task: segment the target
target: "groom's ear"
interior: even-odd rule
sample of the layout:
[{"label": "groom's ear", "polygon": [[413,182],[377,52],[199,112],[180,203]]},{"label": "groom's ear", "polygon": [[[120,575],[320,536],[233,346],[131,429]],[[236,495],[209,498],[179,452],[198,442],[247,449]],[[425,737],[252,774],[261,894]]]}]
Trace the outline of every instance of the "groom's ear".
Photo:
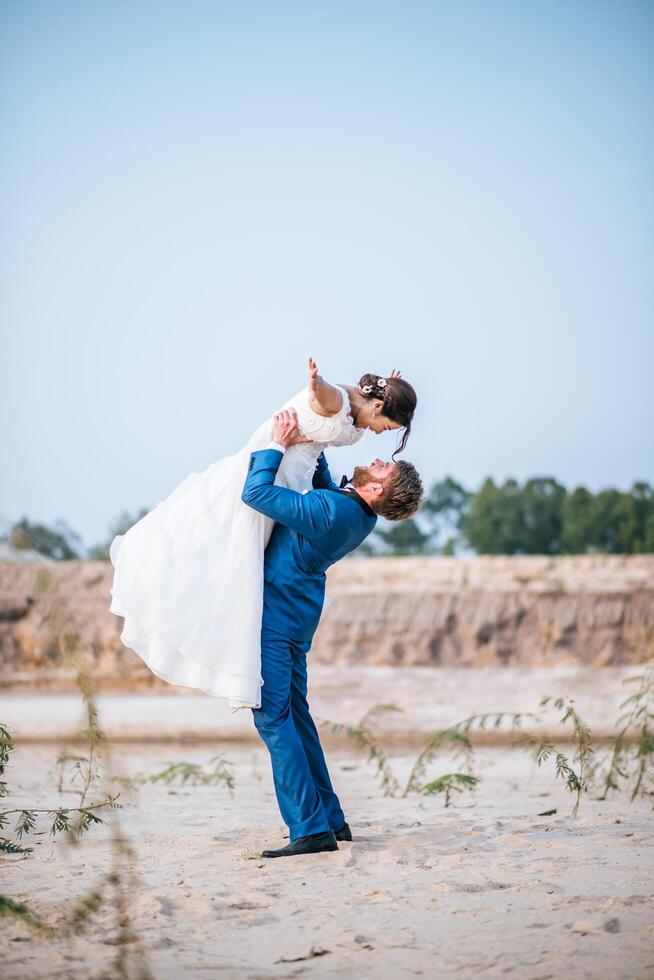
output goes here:
[{"label": "groom's ear", "polygon": [[380,482],[372,482],[368,483],[366,489],[370,492],[376,497],[380,497],[384,491],[384,484]]}]

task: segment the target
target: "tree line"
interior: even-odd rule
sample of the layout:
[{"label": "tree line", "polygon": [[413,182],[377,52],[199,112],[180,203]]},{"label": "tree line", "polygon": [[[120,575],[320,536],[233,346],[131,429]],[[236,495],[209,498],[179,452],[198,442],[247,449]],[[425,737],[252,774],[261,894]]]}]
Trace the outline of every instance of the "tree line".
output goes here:
[{"label": "tree line", "polygon": [[398,523],[382,522],[364,545],[367,554],[416,555],[473,553],[491,555],[554,555],[594,553],[633,554],[654,552],[654,489],[645,481],[636,481],[628,492],[607,488],[595,493],[581,486],[569,491],[553,477],[535,477],[522,482],[510,478],[501,484],[488,477],[477,492],[470,492],[450,476],[432,486],[421,510],[414,519]]},{"label": "tree line", "polygon": [[81,559],[100,560],[109,560],[109,551],[111,543],[116,535],[123,534],[134,524],[148,513],[148,508],[143,508],[134,513],[124,512],[109,526],[107,539],[88,549],[84,547],[81,536],[62,520],[55,522],[50,526],[30,521],[26,516],[11,527],[8,533],[0,536],[0,540],[6,540],[14,549],[36,551],[42,555],[57,560],[77,560]]},{"label": "tree line", "polygon": [[[471,492],[449,476],[433,484],[419,513],[412,519],[395,523],[380,520],[376,529],[356,552],[365,555],[450,555],[470,553],[493,555],[545,554],[552,555],[597,553],[634,554],[654,552],[654,488],[647,482],[637,480],[629,491],[606,489],[594,493],[581,486],[569,491],[553,477],[534,477],[523,482],[508,478],[502,485],[487,477],[477,492]],[[53,559],[66,560],[85,558],[108,560],[111,540],[124,532],[149,511],[144,508],[133,514],[125,512],[110,526],[107,540],[85,550],[79,535],[62,521],[49,526],[31,522],[25,517],[14,525],[4,537],[16,549],[31,549]]]}]

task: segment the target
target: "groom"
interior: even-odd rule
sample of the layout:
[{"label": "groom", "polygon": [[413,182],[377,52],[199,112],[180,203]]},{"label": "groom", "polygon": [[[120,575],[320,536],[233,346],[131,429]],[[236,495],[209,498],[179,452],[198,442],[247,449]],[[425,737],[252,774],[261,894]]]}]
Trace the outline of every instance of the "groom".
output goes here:
[{"label": "groom", "polygon": [[252,455],[241,501],[276,521],[265,555],[261,661],[263,682],[260,708],[252,709],[254,722],[271,755],[274,785],[281,814],[290,831],[290,842],[286,847],[261,852],[265,858],[338,850],[337,840],[352,841],[351,832],[331,783],[320,740],[308,706],[306,657],[323,608],[326,569],[359,546],[375,527],[378,514],[393,521],[411,517],[419,508],[424,489],[413,464],[376,461],[367,467],[356,466],[351,480],[339,489],[332,480],[324,454],[318,458],[312,491],[301,493],[273,484],[286,448],[304,440],[299,433],[296,414],[291,408],[274,415],[273,443]]}]

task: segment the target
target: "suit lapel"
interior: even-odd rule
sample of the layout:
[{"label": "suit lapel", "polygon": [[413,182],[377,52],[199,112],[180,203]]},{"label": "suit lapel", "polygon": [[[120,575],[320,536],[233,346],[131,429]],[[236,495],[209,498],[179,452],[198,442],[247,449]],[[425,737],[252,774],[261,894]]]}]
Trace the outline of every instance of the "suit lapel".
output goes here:
[{"label": "suit lapel", "polygon": [[376,517],[375,513],[372,509],[362,497],[360,497],[356,490],[348,491],[338,488],[334,488],[333,492],[338,493],[355,501],[369,517]]}]

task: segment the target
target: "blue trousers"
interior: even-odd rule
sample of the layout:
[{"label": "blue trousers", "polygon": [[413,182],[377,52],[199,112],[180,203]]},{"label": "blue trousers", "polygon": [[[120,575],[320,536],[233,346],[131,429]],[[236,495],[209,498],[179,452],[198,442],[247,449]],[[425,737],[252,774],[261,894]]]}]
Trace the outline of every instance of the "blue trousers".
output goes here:
[{"label": "blue trousers", "polygon": [[270,753],[275,792],[282,817],[289,829],[291,841],[299,837],[340,828],[346,819],[333,789],[316,727],[311,716],[307,699],[307,644],[298,645],[279,634],[264,628],[262,632],[262,672],[261,707],[252,710],[255,725]]}]

